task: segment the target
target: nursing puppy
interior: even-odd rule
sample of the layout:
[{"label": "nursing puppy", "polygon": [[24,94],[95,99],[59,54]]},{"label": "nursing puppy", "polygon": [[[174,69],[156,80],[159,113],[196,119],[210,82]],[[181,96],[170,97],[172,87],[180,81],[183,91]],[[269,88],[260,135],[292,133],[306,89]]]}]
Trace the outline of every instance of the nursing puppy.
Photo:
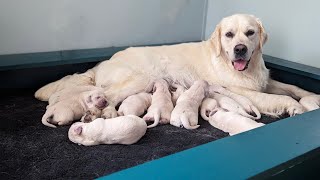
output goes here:
[{"label": "nursing puppy", "polygon": [[129,115],[127,116],[123,116],[105,120],[104,118],[99,118],[89,123],[75,122],[70,128],[68,132],[68,136],[71,141],[80,145],[81,144],[87,146],[102,144],[123,144],[127,145],[135,143],[145,135],[147,128],[147,124],[143,119],[133,115]]},{"label": "nursing puppy", "polygon": [[230,134],[231,136],[240,133],[259,127],[263,126],[264,124],[263,123],[259,123],[249,118],[242,116],[239,114],[235,112],[230,112],[225,110],[221,108],[217,108],[210,113],[209,122],[211,125],[221,130]]},{"label": "nursing puppy", "polygon": [[198,80],[187,90],[179,97],[176,103],[176,105],[172,112],[170,122],[170,124],[175,126],[178,127],[182,127],[182,126],[187,129],[195,129],[199,127],[198,122],[198,114],[199,108],[203,99],[204,99],[207,93],[206,91],[207,91],[208,84],[207,82],[202,80]]},{"label": "nursing puppy", "polygon": [[169,87],[167,82],[165,80],[161,79],[154,82],[153,91],[151,106],[148,109],[147,114],[142,118],[146,121],[149,121],[154,120],[154,123],[148,126],[148,128],[151,128],[156,126],[160,123],[162,124],[166,124],[170,122],[170,119],[171,113],[173,109],[173,104],[171,99],[171,95],[169,91]]},{"label": "nursing puppy", "polygon": [[208,121],[209,120],[209,116],[211,112],[212,111],[218,107],[218,103],[215,99],[209,98],[205,98],[202,102],[200,110],[200,114],[203,119]]},{"label": "nursing puppy", "polygon": [[122,102],[118,110],[118,115],[122,116],[125,115],[134,115],[139,116],[143,115],[145,111],[149,108],[151,104],[152,98],[151,94],[143,92],[127,97],[123,102]]},{"label": "nursing puppy", "polygon": [[[247,113],[240,103],[237,102],[231,98],[220,94],[218,93],[213,93],[211,97],[215,99],[218,103],[219,107],[220,107],[228,111],[235,112],[245,117],[252,119],[259,119],[261,118],[261,114],[257,111],[256,113],[258,113],[257,116],[258,117],[255,117]],[[243,104],[243,101],[239,101],[242,102]]]},{"label": "nursing puppy", "polygon": [[171,93],[172,99],[171,97],[174,107],[176,104],[176,102],[178,98],[179,98],[181,94],[183,94],[186,89],[184,86],[177,84],[173,83],[175,84],[172,84],[169,88]]},{"label": "nursing puppy", "polygon": [[47,126],[56,128],[55,124],[56,125],[65,125],[69,124],[73,121],[79,119],[85,114],[88,109],[93,108],[104,109],[107,105],[107,101],[105,97],[103,92],[101,91],[93,90],[95,91],[89,91],[80,93],[70,97],[63,100],[61,100],[48,108],[42,118],[42,123]]}]

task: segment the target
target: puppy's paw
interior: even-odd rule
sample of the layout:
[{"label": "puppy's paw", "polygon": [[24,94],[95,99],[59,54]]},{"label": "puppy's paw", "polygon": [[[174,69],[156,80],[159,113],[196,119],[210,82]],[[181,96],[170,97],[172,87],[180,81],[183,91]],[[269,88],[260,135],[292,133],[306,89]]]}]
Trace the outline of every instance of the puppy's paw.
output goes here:
[{"label": "puppy's paw", "polygon": [[320,95],[309,95],[311,96],[307,96],[300,99],[299,103],[308,111],[310,111],[315,110],[320,108]]},{"label": "puppy's paw", "polygon": [[118,114],[115,108],[116,107],[109,106],[107,107],[104,109],[103,109],[101,117],[105,119],[107,119],[114,118],[118,116]]},{"label": "puppy's paw", "polygon": [[287,113],[291,116],[293,116],[304,113],[305,112],[305,108],[301,105],[300,104],[298,105],[294,105],[287,108]]}]

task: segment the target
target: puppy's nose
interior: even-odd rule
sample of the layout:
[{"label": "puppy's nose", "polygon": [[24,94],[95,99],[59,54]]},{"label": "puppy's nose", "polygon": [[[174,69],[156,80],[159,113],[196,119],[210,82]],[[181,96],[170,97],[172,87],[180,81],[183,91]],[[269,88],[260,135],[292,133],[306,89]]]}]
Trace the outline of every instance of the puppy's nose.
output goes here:
[{"label": "puppy's nose", "polygon": [[234,53],[237,55],[245,55],[247,51],[248,50],[246,46],[242,44],[237,44],[239,45],[236,45],[234,49]]}]

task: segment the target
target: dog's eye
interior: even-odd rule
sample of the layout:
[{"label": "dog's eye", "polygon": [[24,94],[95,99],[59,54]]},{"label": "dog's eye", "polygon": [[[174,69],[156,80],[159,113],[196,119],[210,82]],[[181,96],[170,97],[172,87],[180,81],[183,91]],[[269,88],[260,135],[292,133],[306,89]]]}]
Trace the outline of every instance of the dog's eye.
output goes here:
[{"label": "dog's eye", "polygon": [[229,38],[233,38],[234,34],[232,32],[228,32],[224,35]]},{"label": "dog's eye", "polygon": [[249,30],[245,33],[246,35],[247,36],[252,36],[255,32],[253,30]]}]

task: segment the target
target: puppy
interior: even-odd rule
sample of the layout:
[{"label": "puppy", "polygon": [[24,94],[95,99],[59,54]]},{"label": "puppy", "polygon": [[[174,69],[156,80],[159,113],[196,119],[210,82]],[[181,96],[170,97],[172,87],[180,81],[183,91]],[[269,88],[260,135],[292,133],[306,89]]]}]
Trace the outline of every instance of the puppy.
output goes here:
[{"label": "puppy", "polygon": [[143,92],[127,97],[123,102],[122,102],[118,110],[118,115],[122,116],[125,115],[134,115],[139,116],[143,115],[145,111],[149,108],[151,104],[152,98],[151,94]]},{"label": "puppy", "polygon": [[147,128],[147,124],[143,119],[133,115],[129,115],[127,116],[122,116],[106,120],[102,118],[99,118],[89,123],[76,122],[69,128],[68,136],[71,141],[80,145],[81,144],[87,146],[102,144],[123,144],[127,145],[135,143],[143,136],[145,135]]},{"label": "puppy", "polygon": [[199,81],[195,81],[195,83],[179,97],[176,103],[176,105],[171,115],[170,124],[173,125],[177,127],[184,127],[187,129],[195,129],[199,127],[198,122],[198,111],[202,101],[205,98],[208,85],[207,81],[200,80]]},{"label": "puppy", "polygon": [[[220,98],[221,100],[221,96],[217,95],[217,93],[224,96],[229,97],[229,99],[228,101],[227,98],[223,98],[229,102],[233,101],[232,102],[231,104],[235,102],[239,106],[240,104],[241,108],[240,112],[241,111],[245,110],[246,113],[243,113],[241,114],[250,118],[255,119],[260,119],[261,117],[261,115],[259,111],[248,98],[245,97],[238,94],[234,93],[223,87],[218,85],[211,85],[208,90],[210,95],[208,96],[212,97],[216,96],[216,98]],[[256,115],[254,116],[250,116],[252,115],[247,116],[249,114],[247,113],[253,113]],[[227,109],[229,109],[224,106],[223,108]],[[231,97],[232,100],[230,100]],[[222,104],[224,104],[223,102]],[[227,104],[226,102],[225,104]],[[232,111],[231,109],[230,111]],[[246,115],[244,114],[248,114]]]},{"label": "puppy", "polygon": [[173,110],[173,104],[171,99],[171,95],[169,91],[169,87],[167,82],[165,80],[161,79],[154,82],[153,91],[151,106],[148,109],[147,114],[142,118],[146,121],[154,120],[154,123],[148,126],[148,128],[151,128],[157,126],[159,122],[163,124],[169,123],[172,110]]},{"label": "puppy", "polygon": [[185,87],[175,83],[171,85],[169,89],[170,89],[171,94],[172,98],[171,97],[174,107],[176,104],[177,99],[181,96],[180,95],[187,89]]},{"label": "puppy", "polygon": [[91,107],[93,108],[89,108],[81,118],[81,120],[79,121],[86,123],[92,122],[94,120],[101,117],[102,113],[102,110],[96,107]]},{"label": "puppy", "polygon": [[217,108],[218,106],[218,104],[216,100],[211,98],[205,98],[202,102],[200,110],[200,114],[203,119],[208,121],[209,120],[209,116],[210,112]]},{"label": "puppy", "polygon": [[263,123],[259,123],[249,118],[242,116],[239,113],[227,111],[221,108],[217,108],[210,113],[209,122],[211,125],[221,130],[230,134],[231,136],[240,133],[259,127],[263,126],[264,124]]},{"label": "puppy", "polygon": [[90,91],[84,92],[77,94],[75,94],[71,97],[61,100],[48,108],[42,118],[42,123],[47,126],[52,127],[57,127],[54,125],[65,125],[69,124],[73,121],[81,118],[85,113],[88,109],[95,107],[99,109],[101,109],[105,108],[108,104],[103,92],[101,91],[93,90],[95,91]]}]

